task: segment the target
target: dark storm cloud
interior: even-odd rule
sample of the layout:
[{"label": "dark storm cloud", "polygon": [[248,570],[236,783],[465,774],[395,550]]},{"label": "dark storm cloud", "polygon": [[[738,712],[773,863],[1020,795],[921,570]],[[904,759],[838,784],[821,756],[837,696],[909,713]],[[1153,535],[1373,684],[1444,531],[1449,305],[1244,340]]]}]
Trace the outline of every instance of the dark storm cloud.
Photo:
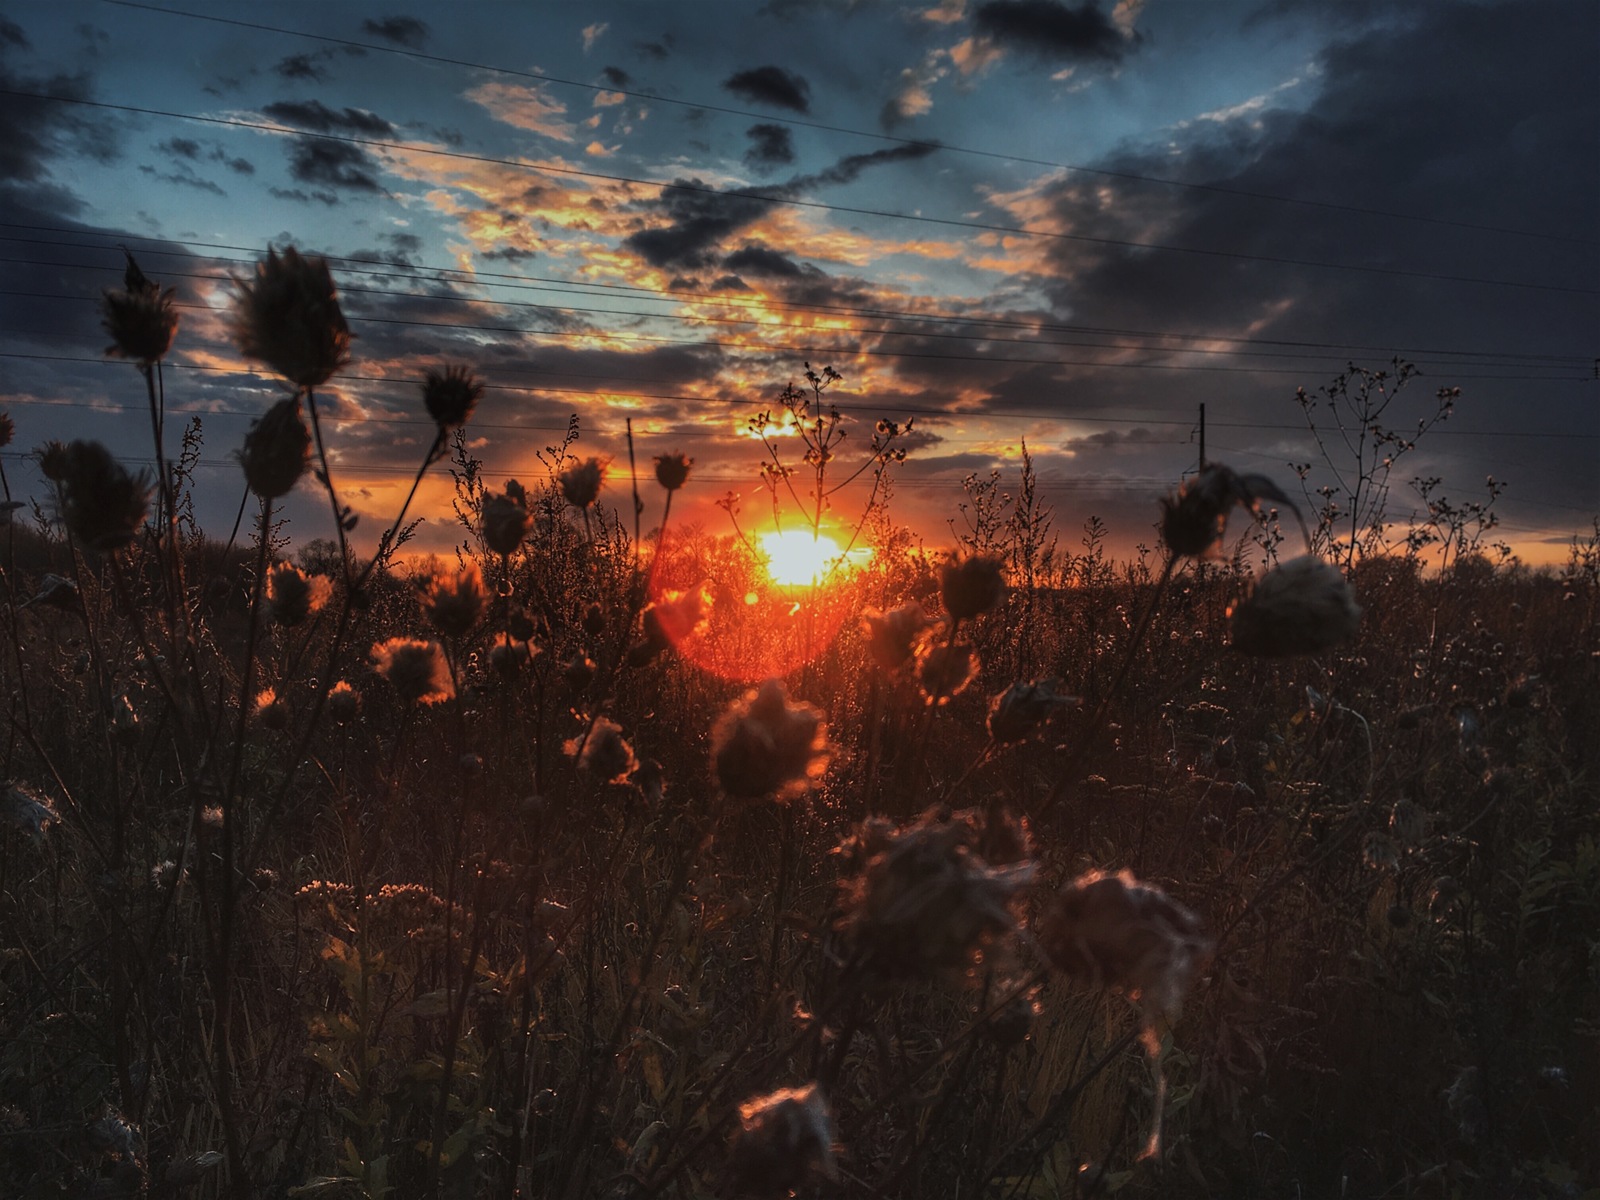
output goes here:
[{"label": "dark storm cloud", "polygon": [[157,149],[173,156],[196,161],[200,156],[200,145],[196,140],[186,138],[172,137],[157,145]]},{"label": "dark storm cloud", "polygon": [[30,43],[22,28],[10,20],[0,17],[0,45],[13,46],[22,49],[29,49]]},{"label": "dark storm cloud", "polygon": [[426,44],[429,33],[429,26],[421,20],[405,16],[392,16],[377,20],[367,19],[363,21],[362,28],[365,33],[404,47],[418,49]]},{"label": "dark storm cloud", "polygon": [[657,268],[700,269],[714,264],[718,246],[731,235],[757,221],[774,202],[797,198],[820,186],[839,186],[853,181],[869,167],[891,162],[921,159],[939,148],[931,143],[914,143],[847,157],[818,173],[797,176],[786,182],[760,188],[748,188],[727,192],[694,191],[708,186],[698,179],[675,179],[678,190],[670,189],[643,206],[666,215],[669,225],[640,231],[625,238],[623,244]]},{"label": "dark storm cloud", "polygon": [[725,257],[721,265],[729,271],[763,277],[799,278],[805,270],[788,256],[762,245],[749,245]]},{"label": "dark storm cloud", "polygon": [[253,175],[256,169],[251,162],[240,157],[230,156],[222,147],[215,145],[205,146],[193,138],[171,137],[157,144],[156,149],[163,154],[190,162],[209,161],[222,163],[238,175]]},{"label": "dark storm cloud", "polygon": [[282,58],[273,68],[274,72],[284,79],[295,80],[307,80],[324,83],[329,77],[325,69],[317,63],[312,55],[301,53]]},{"label": "dark storm cloud", "polygon": [[395,127],[388,121],[367,110],[347,107],[340,111],[332,110],[318,101],[280,101],[267,104],[262,109],[263,114],[278,122],[321,133],[345,133],[371,137],[385,137],[395,133]]},{"label": "dark storm cloud", "polygon": [[764,123],[750,126],[746,131],[751,143],[744,156],[744,161],[754,169],[763,172],[772,170],[779,166],[793,163],[795,159],[792,134],[786,126]]},{"label": "dark storm cloud", "polygon": [[339,204],[339,199],[337,195],[328,191],[320,190],[309,193],[302,189],[287,189],[273,186],[268,189],[269,193],[276,198],[301,203],[310,203],[314,201],[331,206]]},{"label": "dark storm cloud", "polygon": [[605,81],[613,88],[627,88],[632,82],[632,78],[626,71],[614,66],[606,66],[601,73]]},{"label": "dark storm cloud", "polygon": [[656,40],[635,42],[635,48],[644,57],[659,61],[665,61],[670,56],[675,47],[675,37],[669,33]]},{"label": "dark storm cloud", "polygon": [[809,112],[809,84],[802,76],[775,65],[766,65],[735,73],[721,83],[723,88],[748,101],[803,113]]},{"label": "dark storm cloud", "polygon": [[975,30],[1001,46],[1043,58],[1061,61],[1120,60],[1137,40],[1126,37],[1092,0],[1074,8],[1058,0],[988,0],[975,9],[972,19]]},{"label": "dark storm cloud", "polygon": [[378,167],[375,161],[359,147],[345,143],[313,138],[299,138],[290,146],[289,157],[290,175],[298,182],[321,186],[329,190],[340,189],[370,193],[380,193],[384,191],[377,178]]},{"label": "dark storm cloud", "polygon": [[[9,63],[0,58],[0,198],[68,216],[82,210],[82,201],[53,178],[52,163],[75,156],[85,156],[105,163],[117,157],[122,139],[117,125],[93,109],[29,98],[28,93],[86,99],[92,95],[91,77],[84,72],[35,76],[15,71]],[[26,39],[0,38],[0,52],[25,45]]]}]

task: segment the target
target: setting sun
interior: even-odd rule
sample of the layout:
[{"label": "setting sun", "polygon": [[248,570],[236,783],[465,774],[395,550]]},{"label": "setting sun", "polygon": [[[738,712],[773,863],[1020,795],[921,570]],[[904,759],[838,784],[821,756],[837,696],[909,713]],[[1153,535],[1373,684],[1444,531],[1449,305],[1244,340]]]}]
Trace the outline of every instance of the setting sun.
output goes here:
[{"label": "setting sun", "polygon": [[848,565],[859,565],[872,555],[870,549],[858,548],[843,553],[836,540],[825,534],[815,536],[802,530],[773,531],[760,537],[761,546],[767,560],[767,573],[774,583],[785,586],[809,586],[822,581],[843,557]]}]

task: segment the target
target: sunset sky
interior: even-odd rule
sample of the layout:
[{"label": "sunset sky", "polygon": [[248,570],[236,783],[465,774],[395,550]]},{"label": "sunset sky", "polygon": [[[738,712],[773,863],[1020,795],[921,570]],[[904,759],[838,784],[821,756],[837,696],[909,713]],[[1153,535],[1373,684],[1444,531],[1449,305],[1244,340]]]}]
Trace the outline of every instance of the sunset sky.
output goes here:
[{"label": "sunset sky", "polygon": [[[1423,372],[1388,415],[1413,429],[1440,387],[1461,387],[1456,412],[1395,469],[1390,516],[1418,508],[1412,478],[1437,475],[1454,503],[1483,499],[1486,475],[1506,481],[1500,533],[1528,563],[1556,562],[1600,508],[1600,11],[1591,1],[1403,4],[1312,0],[1023,0],[389,4],[6,2],[0,23],[0,399],[18,428],[4,462],[14,493],[44,496],[30,453],[49,438],[97,437],[131,462],[151,457],[141,380],[130,365],[105,358],[97,300],[122,277],[124,244],[151,278],[177,287],[184,323],[166,373],[170,409],[205,416],[198,500],[207,527],[231,523],[243,482],[230,452],[282,385],[240,360],[224,336],[233,283],[271,244],[329,256],[356,339],[351,367],[328,388],[338,478],[368,531],[387,524],[432,434],[416,386],[428,366],[468,363],[491,385],[470,434],[492,482],[538,476],[534,455],[579,415],[582,452],[615,459],[606,501],[626,500],[624,419],[632,417],[641,467],[669,450],[692,454],[697,469],[673,514],[727,531],[714,500],[735,490],[753,525],[768,511],[748,422],[810,363],[844,375],[830,395],[852,421],[847,467],[880,417],[916,423],[895,482],[894,514],[934,545],[949,543],[966,476],[999,468],[1012,490],[1025,438],[1066,546],[1091,513],[1107,521],[1119,550],[1154,540],[1155,499],[1197,465],[1197,407],[1207,404],[1209,456],[1300,489],[1286,463],[1316,460],[1295,389],[1314,391],[1350,362],[1381,368],[1398,354]],[[423,497],[425,549],[459,543],[441,468]],[[304,485],[287,506],[296,541],[332,533],[325,502]],[[857,517],[859,495],[834,497],[841,525]],[[660,519],[652,480],[645,522]]]}]

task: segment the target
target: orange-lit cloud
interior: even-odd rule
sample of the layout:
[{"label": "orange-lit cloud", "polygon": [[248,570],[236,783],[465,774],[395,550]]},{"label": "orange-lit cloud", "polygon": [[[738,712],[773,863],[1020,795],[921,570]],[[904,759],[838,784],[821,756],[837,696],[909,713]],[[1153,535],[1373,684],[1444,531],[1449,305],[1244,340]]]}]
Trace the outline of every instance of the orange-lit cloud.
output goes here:
[{"label": "orange-lit cloud", "polygon": [[482,83],[466,92],[466,98],[480,105],[498,121],[563,141],[572,141],[576,135],[572,123],[564,118],[565,105],[548,97],[540,85],[516,84],[495,80]]}]

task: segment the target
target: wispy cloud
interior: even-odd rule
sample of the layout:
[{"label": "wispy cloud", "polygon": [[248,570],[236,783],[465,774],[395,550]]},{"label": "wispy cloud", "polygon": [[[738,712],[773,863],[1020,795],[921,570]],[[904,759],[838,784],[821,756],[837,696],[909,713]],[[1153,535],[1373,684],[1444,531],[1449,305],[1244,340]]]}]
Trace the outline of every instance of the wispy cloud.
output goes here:
[{"label": "wispy cloud", "polygon": [[549,97],[541,85],[516,84],[495,80],[480,84],[466,92],[466,98],[486,109],[497,121],[563,141],[573,141],[576,136],[574,125],[564,117],[567,111],[564,104]]}]

